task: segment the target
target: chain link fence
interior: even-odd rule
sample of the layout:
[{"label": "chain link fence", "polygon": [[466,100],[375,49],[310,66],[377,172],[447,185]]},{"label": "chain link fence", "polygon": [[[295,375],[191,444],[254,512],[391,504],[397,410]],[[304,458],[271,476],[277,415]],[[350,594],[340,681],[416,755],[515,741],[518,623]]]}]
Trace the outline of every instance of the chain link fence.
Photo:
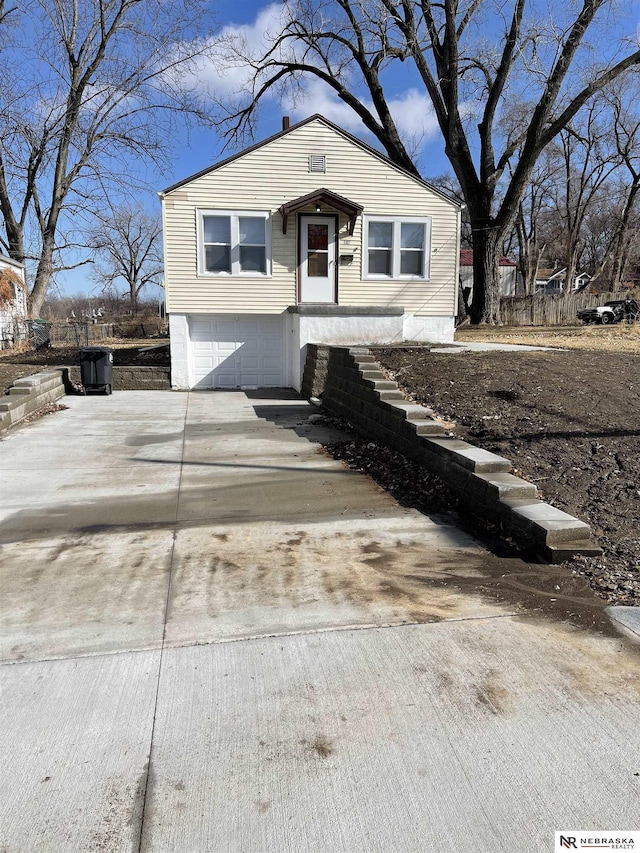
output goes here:
[{"label": "chain link fence", "polygon": [[96,324],[89,322],[80,322],[76,323],[60,323],[50,324],[49,339],[49,345],[60,347],[81,347],[96,343],[100,344],[105,340],[114,336],[114,324]]}]

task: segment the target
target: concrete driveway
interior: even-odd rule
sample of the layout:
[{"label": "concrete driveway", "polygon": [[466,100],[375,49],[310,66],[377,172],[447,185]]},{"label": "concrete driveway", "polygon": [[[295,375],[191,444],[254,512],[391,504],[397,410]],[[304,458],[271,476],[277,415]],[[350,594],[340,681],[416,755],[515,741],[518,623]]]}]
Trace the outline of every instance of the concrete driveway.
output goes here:
[{"label": "concrete driveway", "polygon": [[400,506],[364,476],[346,469],[318,450],[327,429],[308,420],[316,411],[293,394],[121,392],[109,397],[65,398],[69,409],[26,426],[0,442],[1,725],[2,785],[0,851],[37,851],[183,851],[189,853],[288,851],[552,851],[554,829],[637,829],[640,761],[637,645],[612,631],[604,609],[580,581],[555,567],[536,567],[492,554],[447,522]]}]

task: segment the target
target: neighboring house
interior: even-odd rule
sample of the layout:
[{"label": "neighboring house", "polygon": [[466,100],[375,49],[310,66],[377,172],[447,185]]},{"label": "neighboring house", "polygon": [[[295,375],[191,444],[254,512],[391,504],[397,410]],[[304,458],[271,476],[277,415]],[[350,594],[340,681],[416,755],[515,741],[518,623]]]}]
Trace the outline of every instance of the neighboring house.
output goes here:
[{"label": "neighboring house", "polygon": [[[566,268],[560,269],[539,269],[536,277],[535,288],[535,293],[550,294],[560,294],[565,292],[566,278]],[[575,274],[571,291],[576,292],[584,290],[588,285],[591,280],[591,276],[585,272]]]},{"label": "neighboring house", "polygon": [[[517,264],[511,260],[504,256],[500,256],[499,260],[500,296],[515,296],[517,291]],[[460,282],[464,293],[466,287],[468,291],[466,295],[467,303],[470,303],[473,293],[473,249],[460,249]]]},{"label": "neighboring house", "polygon": [[4,349],[13,345],[25,336],[26,332],[27,299],[24,266],[0,253],[0,349]]},{"label": "neighboring house", "polygon": [[300,387],[307,343],[360,344],[411,341],[452,342],[457,296],[460,206],[445,194],[398,167],[387,158],[320,115],[290,126],[285,118],[282,132],[166,189],[161,195],[163,211],[166,303],[170,324],[173,387],[177,388]]}]

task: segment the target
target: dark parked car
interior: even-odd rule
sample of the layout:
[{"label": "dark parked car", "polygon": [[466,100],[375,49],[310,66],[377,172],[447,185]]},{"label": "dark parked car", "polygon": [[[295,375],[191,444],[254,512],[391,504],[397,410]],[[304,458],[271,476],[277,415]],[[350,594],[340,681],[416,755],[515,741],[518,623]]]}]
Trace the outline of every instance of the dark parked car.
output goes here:
[{"label": "dark parked car", "polygon": [[582,309],[577,312],[577,318],[586,324],[595,323],[609,324],[611,323],[620,322],[626,318],[632,320],[637,318],[640,310],[640,307],[635,300],[622,300],[607,301],[603,306]]}]

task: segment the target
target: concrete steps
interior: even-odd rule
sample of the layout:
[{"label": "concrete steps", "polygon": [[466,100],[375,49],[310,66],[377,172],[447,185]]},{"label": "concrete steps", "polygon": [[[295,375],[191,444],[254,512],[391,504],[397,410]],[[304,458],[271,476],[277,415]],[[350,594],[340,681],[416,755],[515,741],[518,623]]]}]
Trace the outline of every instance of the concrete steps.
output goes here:
[{"label": "concrete steps", "polygon": [[54,402],[64,396],[66,392],[63,380],[63,374],[61,370],[43,372],[19,379],[14,382],[7,395],[0,397],[0,433],[5,432],[21,422],[26,417],[50,402]]}]

